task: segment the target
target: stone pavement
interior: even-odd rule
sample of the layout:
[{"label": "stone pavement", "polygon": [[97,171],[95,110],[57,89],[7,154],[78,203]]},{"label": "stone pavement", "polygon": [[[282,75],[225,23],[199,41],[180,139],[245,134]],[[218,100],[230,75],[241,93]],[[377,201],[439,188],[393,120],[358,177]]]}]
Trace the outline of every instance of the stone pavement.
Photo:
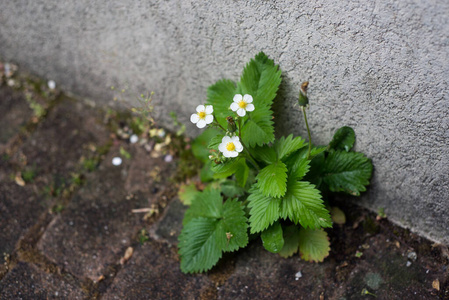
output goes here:
[{"label": "stone pavement", "polygon": [[[433,244],[366,211],[343,203],[336,203],[346,214],[347,222],[343,225],[336,225],[329,233],[332,245],[331,255],[320,265],[301,261],[297,256],[285,259],[264,250],[260,242],[252,242],[248,248],[226,255],[213,270],[205,274],[187,275],[180,272],[176,244],[185,208],[177,198],[177,184],[173,179],[178,171],[179,157],[172,161],[163,155],[155,155],[155,151],[121,137],[118,132],[127,126],[127,119],[113,112],[105,112],[46,88],[43,82],[15,89],[3,86],[0,91],[0,299],[274,299],[449,299],[449,253],[445,247]],[[117,166],[112,164],[113,157],[122,157],[122,163]]]}]

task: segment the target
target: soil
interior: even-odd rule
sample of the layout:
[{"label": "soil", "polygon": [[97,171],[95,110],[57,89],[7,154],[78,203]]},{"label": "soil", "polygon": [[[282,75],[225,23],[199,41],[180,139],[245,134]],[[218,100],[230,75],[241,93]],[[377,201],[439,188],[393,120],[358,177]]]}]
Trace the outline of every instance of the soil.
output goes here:
[{"label": "soil", "polygon": [[[149,136],[145,142],[130,143],[129,138],[132,119],[124,114],[101,110],[47,88],[44,82],[28,78],[16,78],[17,87],[0,86],[0,104],[1,126],[7,128],[0,137],[0,299],[30,298],[37,299],[59,298],[72,299],[254,299],[449,299],[449,252],[446,246],[433,243],[347,201],[331,203],[343,210],[347,221],[328,230],[332,251],[322,264],[301,261],[297,255],[287,259],[265,251],[258,239],[238,252],[225,254],[216,267],[204,274],[187,275],[180,272],[176,238],[182,228],[182,218],[186,208],[177,197],[178,182],[170,178],[182,178],[178,172],[196,166],[190,162],[186,168],[186,154],[178,155],[168,148],[164,150],[162,136]],[[46,112],[38,117],[29,104],[30,95]],[[111,163],[116,156],[123,158],[120,166]],[[184,147],[185,141],[171,141],[177,147]]]}]

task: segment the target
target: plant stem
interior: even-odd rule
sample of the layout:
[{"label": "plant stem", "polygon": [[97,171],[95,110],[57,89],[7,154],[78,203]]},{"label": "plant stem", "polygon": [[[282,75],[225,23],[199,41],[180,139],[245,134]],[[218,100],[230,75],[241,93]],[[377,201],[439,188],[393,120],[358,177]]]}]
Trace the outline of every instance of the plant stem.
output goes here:
[{"label": "plant stem", "polygon": [[222,129],[226,134],[227,130],[222,126],[221,125],[217,120],[215,116],[215,114],[213,115],[214,117],[214,121],[218,127]]},{"label": "plant stem", "polygon": [[306,126],[308,134],[309,144],[308,150],[307,159],[310,159],[310,156],[312,145],[311,135],[307,119],[306,112],[306,108],[302,106],[302,108],[301,106],[303,112]]}]

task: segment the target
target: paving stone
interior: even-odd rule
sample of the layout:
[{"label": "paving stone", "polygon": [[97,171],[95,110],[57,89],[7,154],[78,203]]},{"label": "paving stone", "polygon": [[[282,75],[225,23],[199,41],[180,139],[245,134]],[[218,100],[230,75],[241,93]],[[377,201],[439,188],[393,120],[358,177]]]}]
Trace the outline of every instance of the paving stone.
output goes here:
[{"label": "paving stone", "polygon": [[[146,223],[143,219],[143,214],[132,213],[132,209],[147,208],[162,201],[170,173],[173,169],[171,165],[164,162],[163,158],[152,158],[139,146],[127,146],[123,146],[132,156],[132,160],[123,158],[123,162],[119,167],[112,164],[113,157],[120,156],[120,149],[122,145],[116,145],[108,154],[97,171],[87,177],[87,183],[72,199],[70,203],[58,217],[54,219],[38,244],[38,248],[51,260],[80,278],[87,277],[95,281],[102,275],[108,276],[107,271],[110,266],[118,263],[125,251],[131,244],[133,238],[139,230],[145,227]],[[148,180],[142,184],[134,183],[133,179],[142,176]],[[134,168],[140,169],[138,166],[147,173],[136,172]],[[160,177],[160,183],[153,178]],[[158,170],[153,174],[150,170]]]},{"label": "paving stone", "polygon": [[92,151],[92,147],[101,146],[105,145],[110,137],[103,123],[101,125],[101,112],[82,103],[65,97],[47,116],[38,126],[36,130],[23,144],[13,156],[12,160],[18,165],[31,167],[36,173],[36,184],[42,187],[47,187],[51,185],[61,186],[70,179],[72,172],[79,171],[80,159],[84,156],[88,156]]},{"label": "paving stone", "polygon": [[85,299],[86,297],[81,288],[64,280],[64,279],[55,274],[48,274],[31,264],[19,262],[0,282],[0,299],[73,299]]},{"label": "paving stone", "polygon": [[403,246],[399,249],[394,243],[389,241],[385,235],[379,234],[367,241],[364,245],[367,250],[362,250],[363,254],[359,261],[346,280],[345,279],[346,288],[341,296],[347,299],[360,299],[364,289],[377,296],[378,299],[438,299],[438,291],[432,288],[432,282],[436,280],[442,283],[446,282],[447,278],[447,266],[438,263],[429,257],[422,257],[413,250]]},{"label": "paving stone", "polygon": [[182,273],[179,268],[179,262],[177,259],[176,248],[166,244],[150,241],[139,247],[135,252],[132,258],[117,275],[112,284],[102,299],[201,299],[211,299],[210,296],[215,289],[212,282],[204,275],[199,274],[193,275],[187,275]]},{"label": "paving stone", "polygon": [[178,237],[183,227],[182,222],[184,216],[184,212],[187,210],[187,206],[183,205],[180,200],[177,198],[171,201],[160,220],[151,228],[150,233],[152,237],[157,240],[163,240],[175,246],[178,242]]},{"label": "paving stone", "polygon": [[[327,283],[332,275],[332,270],[335,266],[335,263],[328,260],[320,264],[315,264],[302,261],[296,256],[286,259],[265,250],[259,242],[253,242],[249,247],[239,252],[234,256],[235,262],[235,269],[233,273],[226,281],[223,285],[218,288],[218,299],[320,299],[320,295],[326,291],[329,287]],[[301,272],[301,276],[295,275],[299,272]],[[234,264],[231,260],[230,264]]]},{"label": "paving stone", "polygon": [[21,128],[29,121],[33,113],[28,104],[23,93],[19,92],[7,87],[1,87],[0,92],[0,153],[3,153],[12,137],[20,132]]}]

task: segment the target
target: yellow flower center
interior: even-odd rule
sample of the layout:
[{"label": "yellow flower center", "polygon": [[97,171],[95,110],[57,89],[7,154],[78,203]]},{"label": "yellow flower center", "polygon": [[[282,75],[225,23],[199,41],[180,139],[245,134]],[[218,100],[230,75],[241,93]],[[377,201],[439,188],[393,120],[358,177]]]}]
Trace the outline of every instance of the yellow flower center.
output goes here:
[{"label": "yellow flower center", "polygon": [[247,105],[247,103],[246,102],[242,100],[243,101],[241,101],[238,103],[239,107],[245,109]]},{"label": "yellow flower center", "polygon": [[235,146],[234,143],[230,142],[228,144],[227,142],[226,149],[229,151],[233,151],[235,150]]},{"label": "yellow flower center", "polygon": [[203,111],[199,112],[198,111],[198,115],[200,119],[204,119],[206,117],[206,113]]}]

